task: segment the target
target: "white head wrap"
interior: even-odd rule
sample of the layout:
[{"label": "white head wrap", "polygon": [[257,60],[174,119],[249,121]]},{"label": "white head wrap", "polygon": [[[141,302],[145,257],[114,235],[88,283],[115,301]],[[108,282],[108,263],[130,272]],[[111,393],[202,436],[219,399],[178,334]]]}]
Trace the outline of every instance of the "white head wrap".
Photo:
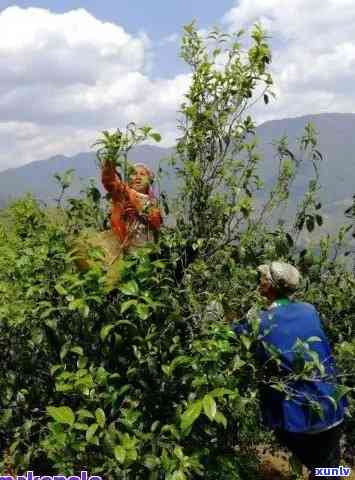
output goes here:
[{"label": "white head wrap", "polygon": [[153,172],[146,164],[142,163],[136,163],[132,166],[135,168],[140,167],[140,168],[144,168],[148,173],[151,180],[152,181],[153,181],[155,176]]},{"label": "white head wrap", "polygon": [[301,281],[301,274],[295,267],[290,264],[278,261],[274,261],[269,264],[265,264],[261,265],[257,268],[257,271],[267,278],[274,287],[278,289],[283,289],[292,291],[296,290],[299,286]]}]

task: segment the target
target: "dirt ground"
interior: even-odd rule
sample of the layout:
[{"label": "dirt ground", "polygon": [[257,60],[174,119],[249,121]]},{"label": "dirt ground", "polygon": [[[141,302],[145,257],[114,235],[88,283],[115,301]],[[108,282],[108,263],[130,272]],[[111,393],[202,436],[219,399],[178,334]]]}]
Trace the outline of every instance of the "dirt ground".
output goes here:
[{"label": "dirt ground", "polygon": [[[274,455],[270,453],[261,453],[260,455],[262,462],[262,470],[263,480],[291,480],[292,476],[290,472],[290,469],[288,460],[288,456],[284,453],[280,451],[280,452]],[[355,472],[354,468],[349,477],[343,477],[351,480],[355,480]],[[308,479],[308,474],[305,468],[303,478],[306,480]],[[344,466],[347,466],[346,463],[343,463]]]}]

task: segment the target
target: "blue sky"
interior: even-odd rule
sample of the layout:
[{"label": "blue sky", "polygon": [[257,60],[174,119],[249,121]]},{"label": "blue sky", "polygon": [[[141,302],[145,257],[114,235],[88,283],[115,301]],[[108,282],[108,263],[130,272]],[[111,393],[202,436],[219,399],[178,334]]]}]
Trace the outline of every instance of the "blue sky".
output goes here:
[{"label": "blue sky", "polygon": [[163,145],[172,145],[176,142],[179,108],[190,83],[190,72],[178,56],[182,26],[195,18],[199,28],[207,30],[218,23],[227,32],[245,29],[247,33],[255,22],[261,22],[271,37],[273,52],[272,72],[276,97],[266,107],[262,102],[252,110],[257,123],[274,119],[326,112],[355,112],[355,75],[355,0],[222,0],[218,1],[188,0],[151,1],[137,0],[107,0],[69,1],[19,0],[15,2],[0,0],[0,170],[58,154],[69,155],[88,150],[101,130],[124,126],[131,121],[141,124],[150,124],[163,135]]},{"label": "blue sky", "polygon": [[133,32],[140,30],[143,27],[152,37],[157,39],[170,34],[178,29],[185,23],[191,21],[192,18],[198,18],[201,24],[207,26],[213,23],[221,18],[227,10],[233,6],[234,2],[230,0],[209,1],[203,0],[185,0],[173,1],[153,0],[149,2],[142,0],[107,0],[95,1],[91,0],[79,1],[68,1],[62,0],[52,1],[35,1],[28,0],[15,2],[5,1],[0,1],[0,7],[4,8],[15,4],[22,7],[35,6],[49,9],[56,12],[64,12],[73,9],[80,8],[84,8],[101,20],[111,21],[122,25],[129,30]]},{"label": "blue sky", "polygon": [[156,40],[179,30],[184,23],[190,22],[192,18],[198,18],[201,25],[207,26],[219,20],[229,8],[233,6],[234,2],[230,0],[209,1],[205,0],[154,0],[150,1],[142,0],[99,0],[72,1],[60,0],[42,1],[20,0],[15,2],[0,0],[0,9],[15,5],[22,7],[36,7],[47,8],[54,12],[62,13],[72,9],[84,8],[101,20],[111,21],[122,25],[130,31],[135,32],[143,28]]}]

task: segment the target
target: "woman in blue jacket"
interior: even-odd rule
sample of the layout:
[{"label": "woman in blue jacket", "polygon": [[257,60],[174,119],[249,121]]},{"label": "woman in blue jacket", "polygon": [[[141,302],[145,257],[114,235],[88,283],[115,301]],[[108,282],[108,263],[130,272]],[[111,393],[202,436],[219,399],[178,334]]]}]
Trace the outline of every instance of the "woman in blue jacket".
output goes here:
[{"label": "woman in blue jacket", "polygon": [[[280,442],[289,448],[310,471],[310,479],[316,478],[320,472],[315,470],[340,466],[340,448],[341,426],[346,406],[346,398],[338,395],[337,374],[329,343],[321,324],[318,312],[311,304],[292,301],[292,295],[299,286],[301,277],[297,269],[289,264],[281,262],[272,262],[271,264],[258,267],[260,281],[259,288],[261,294],[268,299],[268,309],[259,313],[259,340],[257,354],[266,371],[274,381],[267,381],[260,390],[261,404],[264,422],[269,428],[273,429]],[[238,334],[247,332],[250,324],[246,322],[233,325],[234,331]],[[274,368],[270,370],[272,364]]]}]

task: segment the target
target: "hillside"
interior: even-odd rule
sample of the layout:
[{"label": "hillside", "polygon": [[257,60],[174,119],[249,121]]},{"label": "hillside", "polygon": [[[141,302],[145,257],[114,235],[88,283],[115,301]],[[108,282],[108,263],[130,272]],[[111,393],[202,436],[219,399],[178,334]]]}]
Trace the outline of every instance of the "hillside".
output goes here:
[{"label": "hillside", "polygon": [[[295,147],[296,140],[301,136],[306,123],[311,122],[315,125],[318,132],[319,149],[323,155],[323,161],[320,173],[320,178],[323,189],[322,193],[328,208],[333,209],[337,203],[341,203],[352,195],[355,187],[354,179],[355,161],[355,114],[327,114],[322,114],[267,122],[258,127],[258,134],[260,141],[260,150],[264,155],[263,172],[266,179],[270,180],[276,168],[273,148],[271,142],[285,134],[288,136],[291,149]],[[296,185],[300,190],[306,185],[311,168],[303,168]]]},{"label": "hillside", "polygon": [[[355,114],[328,114],[323,114],[269,121],[259,126],[257,132],[259,143],[258,148],[264,159],[260,167],[260,173],[265,182],[265,192],[271,185],[276,173],[277,161],[272,143],[286,134],[289,138],[290,148],[296,148],[296,140],[301,136],[305,124],[310,121],[314,123],[319,134],[319,147],[324,157],[321,168],[320,175],[322,187],[322,198],[329,223],[333,227],[343,220],[342,214],[348,204],[355,189],[354,178],[355,163],[354,159],[355,143]],[[7,199],[22,195],[29,191],[45,202],[51,202],[56,197],[58,189],[53,178],[54,173],[64,171],[70,168],[74,168],[76,172],[75,180],[67,195],[76,195],[89,178],[98,178],[98,172],[94,152],[82,153],[72,157],[57,156],[44,160],[38,161],[19,167],[0,172],[0,207],[4,205]],[[154,146],[140,146],[133,151],[130,160],[135,162],[143,161],[156,170],[159,162],[172,153],[172,149],[167,149]],[[311,168],[310,164],[304,166],[294,187],[294,192],[296,199],[301,197],[307,185]],[[174,189],[174,178],[170,178],[163,181],[163,186],[168,192]]]},{"label": "hillside", "polygon": [[[69,196],[77,195],[90,178],[98,179],[98,170],[96,162],[96,156],[94,152],[87,152],[85,153],[80,153],[72,157],[60,155],[44,160],[36,161],[20,167],[6,170],[0,173],[0,206],[2,200],[17,197],[29,192],[33,193],[38,198],[46,202],[52,202],[56,196],[58,191],[58,187],[57,183],[53,177],[55,173],[60,173],[72,168],[75,169],[75,175],[72,187],[66,191]],[[170,154],[170,150],[152,146],[138,146],[130,156],[130,160],[134,162],[143,162],[155,169],[162,158]]]}]

